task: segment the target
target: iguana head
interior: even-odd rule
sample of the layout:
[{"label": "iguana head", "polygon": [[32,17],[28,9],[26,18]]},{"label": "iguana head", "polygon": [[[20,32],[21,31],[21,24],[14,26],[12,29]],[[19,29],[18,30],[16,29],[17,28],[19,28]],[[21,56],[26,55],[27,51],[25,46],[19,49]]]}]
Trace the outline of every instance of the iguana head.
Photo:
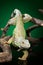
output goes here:
[{"label": "iguana head", "polygon": [[18,39],[14,40],[13,45],[23,49],[27,49],[30,48],[31,45],[30,44],[29,40],[22,38],[24,37],[19,37]]}]

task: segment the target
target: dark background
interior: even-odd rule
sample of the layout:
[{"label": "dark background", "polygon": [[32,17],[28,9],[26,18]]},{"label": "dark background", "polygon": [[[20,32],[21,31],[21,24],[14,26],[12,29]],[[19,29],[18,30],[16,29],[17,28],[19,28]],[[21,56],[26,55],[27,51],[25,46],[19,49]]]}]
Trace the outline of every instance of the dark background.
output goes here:
[{"label": "dark background", "polygon": [[[6,24],[10,18],[10,16],[13,10],[17,8],[18,9],[23,13],[27,13],[30,14],[32,17],[36,17],[36,18],[43,19],[43,15],[41,13],[38,12],[38,9],[41,8],[43,9],[43,0],[0,0],[0,29],[2,27],[3,28]],[[37,60],[38,58],[37,57],[39,57],[39,61],[41,60],[40,58],[42,58],[42,55],[43,55],[43,42],[41,43],[37,46],[32,48],[34,53],[34,52],[39,55],[37,57],[30,56],[29,61],[30,63],[34,63],[34,60],[35,62],[38,62],[38,60]],[[43,27],[38,28],[32,31],[32,36],[36,38],[43,37]],[[20,53],[17,52],[12,48],[12,55],[13,55],[13,60],[10,63],[12,62],[12,63],[17,61],[14,60],[17,59],[18,56],[21,55],[21,52]],[[12,27],[11,25],[8,31],[8,30],[6,35],[12,35],[12,31],[14,29],[14,26]],[[29,22],[26,23],[26,24],[24,24],[25,29],[27,29],[30,26],[33,25],[33,23]],[[0,37],[2,33],[2,31],[0,31]],[[11,30],[9,31],[9,30]],[[14,58],[16,58],[14,59]]]}]

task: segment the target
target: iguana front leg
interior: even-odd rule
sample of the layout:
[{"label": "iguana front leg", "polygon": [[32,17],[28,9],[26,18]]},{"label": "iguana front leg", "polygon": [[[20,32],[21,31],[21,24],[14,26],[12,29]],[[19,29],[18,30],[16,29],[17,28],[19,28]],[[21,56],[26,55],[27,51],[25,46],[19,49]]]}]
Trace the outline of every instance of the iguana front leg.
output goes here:
[{"label": "iguana front leg", "polygon": [[7,31],[10,26],[11,25],[15,25],[16,23],[16,22],[14,17],[10,19],[4,28],[1,28],[1,29],[3,32],[2,37],[4,37]]},{"label": "iguana front leg", "polygon": [[24,53],[23,56],[18,58],[20,60],[27,60],[27,58],[29,54],[27,50],[21,51]]},{"label": "iguana front leg", "polygon": [[8,40],[8,42],[6,43],[11,44],[12,43],[14,39],[13,36]]}]

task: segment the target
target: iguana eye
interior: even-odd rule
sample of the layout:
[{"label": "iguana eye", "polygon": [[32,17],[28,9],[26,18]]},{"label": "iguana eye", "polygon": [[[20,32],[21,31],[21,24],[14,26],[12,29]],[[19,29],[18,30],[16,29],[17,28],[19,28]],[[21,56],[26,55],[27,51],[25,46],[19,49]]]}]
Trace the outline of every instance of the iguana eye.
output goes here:
[{"label": "iguana eye", "polygon": [[14,17],[15,17],[16,13],[13,12],[11,15],[10,19]]}]

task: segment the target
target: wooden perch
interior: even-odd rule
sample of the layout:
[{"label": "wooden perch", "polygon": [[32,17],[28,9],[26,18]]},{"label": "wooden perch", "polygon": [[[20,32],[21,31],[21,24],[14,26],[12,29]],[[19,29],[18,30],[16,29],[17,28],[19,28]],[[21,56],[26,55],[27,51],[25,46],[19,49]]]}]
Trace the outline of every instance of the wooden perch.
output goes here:
[{"label": "wooden perch", "polygon": [[[12,55],[10,45],[7,44],[7,41],[9,37],[7,38],[6,36],[5,38],[1,38],[0,41],[0,47],[2,48],[3,52],[0,52],[0,62],[7,62],[12,60]],[[6,41],[6,39],[7,39],[7,40]]]},{"label": "wooden perch", "polygon": [[37,10],[43,14],[43,9],[39,9]]},{"label": "wooden perch", "polygon": [[31,22],[32,22],[40,26],[43,26],[43,20],[38,19],[33,17],[31,20]]},{"label": "wooden perch", "polygon": [[39,28],[41,26],[35,25],[34,25],[30,27],[26,30],[27,35],[27,39],[31,42],[33,43],[37,43],[41,42],[43,38],[35,38],[31,37],[31,31],[35,29],[35,28]]}]

